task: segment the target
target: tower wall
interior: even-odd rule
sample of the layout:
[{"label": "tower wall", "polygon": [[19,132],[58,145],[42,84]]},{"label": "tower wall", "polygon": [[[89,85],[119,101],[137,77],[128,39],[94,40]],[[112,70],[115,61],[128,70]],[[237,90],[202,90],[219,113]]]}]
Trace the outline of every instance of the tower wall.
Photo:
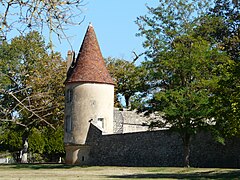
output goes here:
[{"label": "tower wall", "polygon": [[74,58],[74,54],[71,52],[68,53],[68,60],[69,58],[67,77],[65,81],[66,88],[65,93],[65,116],[64,125],[65,129],[64,140],[66,152],[66,164],[83,164],[87,163],[89,150],[90,148],[86,142],[88,136],[90,123],[93,124],[105,134],[113,134],[113,117],[114,95],[114,83],[107,69],[99,47],[95,32],[92,25],[90,24],[85,35],[84,39],[76,59]]},{"label": "tower wall", "polygon": [[114,90],[114,86],[109,84],[91,83],[71,83],[66,85],[65,119],[65,130],[64,143],[69,144],[84,145],[86,141],[90,123],[91,122],[97,125],[104,133],[109,134],[113,133],[113,122]]}]

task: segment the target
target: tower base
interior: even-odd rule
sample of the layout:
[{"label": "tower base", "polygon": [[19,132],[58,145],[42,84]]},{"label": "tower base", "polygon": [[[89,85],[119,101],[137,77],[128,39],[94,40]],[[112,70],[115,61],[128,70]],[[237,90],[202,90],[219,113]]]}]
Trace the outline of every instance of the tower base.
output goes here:
[{"label": "tower base", "polygon": [[71,165],[88,165],[89,163],[89,156],[90,146],[84,145],[73,145],[65,144],[66,155],[65,162],[66,164]]}]

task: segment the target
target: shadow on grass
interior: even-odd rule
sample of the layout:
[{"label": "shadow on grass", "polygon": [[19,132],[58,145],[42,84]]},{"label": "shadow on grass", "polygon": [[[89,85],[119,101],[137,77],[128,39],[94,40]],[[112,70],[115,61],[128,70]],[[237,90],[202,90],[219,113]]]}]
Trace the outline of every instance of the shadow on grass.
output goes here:
[{"label": "shadow on grass", "polygon": [[4,165],[0,165],[0,167],[3,166],[4,166],[15,169],[23,169],[23,168],[27,169],[31,169],[35,170],[40,169],[68,169],[76,167],[81,167],[83,168],[87,166],[68,165],[64,164],[33,164],[29,163],[31,164],[18,164]]},{"label": "shadow on grass", "polygon": [[157,179],[165,178],[178,179],[187,179],[191,180],[200,179],[217,179],[221,180],[226,179],[240,179],[240,170],[231,170],[233,171],[223,172],[219,172],[217,173],[213,171],[203,172],[189,173],[185,174],[171,173],[161,173],[143,174],[138,174],[124,175],[108,176],[108,178],[114,178],[123,179],[128,178],[135,179],[133,178],[144,179],[150,179],[148,178]]}]

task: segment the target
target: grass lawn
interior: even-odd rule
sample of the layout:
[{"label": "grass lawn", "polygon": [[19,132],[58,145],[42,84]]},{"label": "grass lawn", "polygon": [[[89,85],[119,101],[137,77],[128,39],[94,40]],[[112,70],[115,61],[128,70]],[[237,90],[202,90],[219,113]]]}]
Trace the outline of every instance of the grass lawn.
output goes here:
[{"label": "grass lawn", "polygon": [[14,179],[18,180],[33,179],[60,179],[64,180],[73,179],[84,179],[88,180],[93,179],[110,179],[114,180],[127,179],[195,179],[193,180],[200,179],[240,179],[240,169],[232,169],[210,168],[187,168],[165,167],[128,167],[106,166],[96,166],[86,167],[74,166],[70,166],[59,164],[18,164],[16,165],[0,165],[0,179]]}]

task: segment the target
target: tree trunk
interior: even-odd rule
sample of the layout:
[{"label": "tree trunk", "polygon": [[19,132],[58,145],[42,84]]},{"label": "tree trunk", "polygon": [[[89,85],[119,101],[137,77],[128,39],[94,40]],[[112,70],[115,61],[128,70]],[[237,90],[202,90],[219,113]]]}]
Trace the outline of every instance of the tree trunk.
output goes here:
[{"label": "tree trunk", "polygon": [[130,96],[127,96],[125,95],[126,108],[129,109],[130,109]]},{"label": "tree trunk", "polygon": [[183,135],[184,154],[184,167],[190,167],[190,163],[189,159],[190,153],[190,148],[191,138],[190,134],[186,133]]},{"label": "tree trunk", "polygon": [[21,163],[28,163],[28,153],[27,155],[28,143],[26,138],[23,142],[23,148],[20,152],[20,157]]}]

